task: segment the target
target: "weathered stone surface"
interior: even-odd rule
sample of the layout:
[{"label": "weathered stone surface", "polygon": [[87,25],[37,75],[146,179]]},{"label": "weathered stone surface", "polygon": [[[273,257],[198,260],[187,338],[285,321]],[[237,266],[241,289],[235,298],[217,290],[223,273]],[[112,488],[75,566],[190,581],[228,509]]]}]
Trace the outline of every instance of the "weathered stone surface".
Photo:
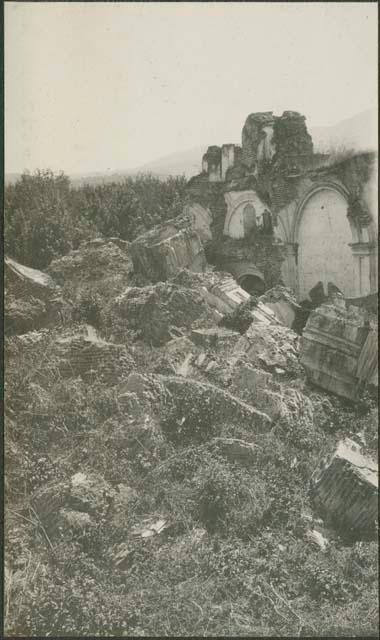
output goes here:
[{"label": "weathered stone surface", "polygon": [[39,300],[47,300],[58,293],[59,288],[52,278],[47,274],[41,271],[27,267],[18,263],[9,257],[5,257],[5,287],[11,294],[17,298],[26,298],[33,297]]},{"label": "weathered stone surface", "polygon": [[264,413],[229,393],[211,384],[196,381],[192,379],[176,376],[131,374],[126,382],[119,386],[120,397],[126,392],[135,393],[146,411],[149,406],[151,411],[159,415],[163,406],[171,406],[180,407],[191,404],[201,411],[203,406],[207,415],[211,416],[214,423],[218,425],[227,421],[245,421],[247,425],[258,431],[264,431],[269,428],[271,422],[268,416]]},{"label": "weathered stone surface", "polygon": [[78,472],[71,477],[70,492],[67,502],[67,507],[72,510],[87,513],[91,515],[102,514],[106,509],[115,492],[104,480],[103,478],[98,475]]},{"label": "weathered stone surface", "polygon": [[258,323],[253,322],[245,333],[237,343],[234,351],[236,355],[245,355],[249,362],[260,368],[265,368],[266,370],[273,371],[277,368],[283,368],[286,372],[302,376],[302,367],[299,362],[298,356],[299,348],[299,336],[289,328],[281,325]]},{"label": "weathered stone surface", "polygon": [[350,438],[340,442],[332,457],[322,460],[319,467],[314,473],[311,480],[311,496],[315,506],[321,513],[338,527],[357,534],[366,530],[375,531],[375,522],[378,518],[378,464],[360,454],[360,448]]},{"label": "weathered stone surface", "polygon": [[[361,361],[361,366],[358,373],[358,363],[363,348],[369,334],[374,330],[365,324],[365,314],[359,309],[355,307],[346,307],[343,300],[343,306],[324,304],[310,314],[301,339],[301,362],[310,381],[327,390],[352,400],[358,400],[358,390],[359,372],[361,380],[365,381],[373,375],[373,366],[366,368],[365,363]],[[372,354],[372,348],[366,357],[374,356],[377,364],[377,355]]]},{"label": "weathered stone surface", "polygon": [[[196,288],[178,285],[173,282],[161,283],[144,288],[134,287],[128,288],[111,303],[110,310],[110,316],[118,319],[125,329],[135,331],[138,337],[154,345],[164,344],[173,338],[171,328],[189,328],[194,321],[209,310],[204,298],[204,294],[200,287]],[[123,340],[122,336],[115,335],[117,339]]]},{"label": "weathered stone surface", "polygon": [[58,516],[58,529],[61,534],[67,534],[68,530],[71,530],[77,533],[86,530],[93,528],[96,525],[90,514],[84,512],[66,509],[60,509]]},{"label": "weathered stone surface", "polygon": [[31,505],[43,525],[51,537],[70,528],[78,530],[92,526],[98,518],[106,514],[112,504],[116,492],[102,477],[96,474],[78,472],[72,476],[69,482],[59,482],[53,481],[46,486],[36,491],[31,500]]},{"label": "weathered stone surface", "polygon": [[203,207],[197,203],[193,203],[185,205],[183,213],[189,220],[191,227],[198,235],[203,245],[205,245],[212,240],[211,223],[212,225],[212,215],[208,207]]},{"label": "weathered stone surface", "polygon": [[229,276],[226,276],[214,285],[207,289],[205,293],[206,300],[210,305],[214,306],[223,314],[229,313],[236,309],[238,305],[249,300],[250,295],[239,286],[234,279]]},{"label": "weathered stone surface", "polygon": [[239,461],[250,462],[254,460],[255,452],[255,445],[253,444],[237,438],[217,437],[212,440],[212,443],[216,445],[219,450],[231,461]]},{"label": "weathered stone surface", "polygon": [[255,168],[258,160],[258,155],[260,158],[259,148],[263,146],[263,159],[267,160],[272,158],[275,149],[272,144],[273,128],[275,118],[272,112],[251,113],[247,118],[242,131],[242,162],[249,168]]},{"label": "weathered stone surface", "polygon": [[114,384],[118,381],[120,377],[128,375],[134,364],[133,360],[127,351],[125,345],[108,342],[101,339],[87,336],[74,335],[73,337],[57,339],[54,346],[54,351],[60,358],[59,367],[62,375],[66,377],[73,377],[80,376],[85,379],[101,378],[110,384]]},{"label": "weathered stone surface", "polygon": [[296,313],[300,310],[300,306],[297,303],[295,297],[290,290],[280,285],[279,285],[267,291],[258,300],[274,312],[279,321],[283,323],[286,327],[292,328],[296,317]]},{"label": "weathered stone surface", "polygon": [[164,281],[173,276],[179,271],[184,268],[197,272],[205,271],[206,261],[201,240],[197,232],[189,226],[180,227],[179,222],[172,224],[168,223],[164,226],[157,227],[140,236],[131,243],[131,255],[135,271],[144,275],[153,282]]},{"label": "weathered stone surface", "polygon": [[60,288],[49,275],[41,271],[24,266],[11,259],[6,257],[5,262],[5,331],[8,335],[21,334],[31,331],[56,325],[71,318],[71,311],[70,304],[66,303],[60,296]]},{"label": "weathered stone surface", "polygon": [[195,404],[199,407],[203,406],[207,409],[211,408],[213,419],[217,424],[228,421],[244,421],[258,431],[264,431],[268,429],[271,421],[267,415],[229,393],[213,385],[173,376],[174,377],[166,377],[164,383],[166,387],[172,394],[177,404],[186,399],[192,398]]},{"label": "weathered stone surface", "polygon": [[313,155],[313,144],[312,139],[307,130],[304,116],[297,112],[291,111],[284,111],[281,117],[275,119],[274,125],[272,142],[275,146],[276,152],[274,160],[276,164],[288,173],[301,170]]},{"label": "weathered stone surface", "polygon": [[255,369],[250,363],[239,362],[234,368],[232,374],[233,388],[250,403],[268,415],[272,420],[276,420],[280,416],[283,403],[282,395],[278,393],[279,385],[277,385],[277,391],[272,390],[275,385],[271,374],[262,370]]},{"label": "weathered stone surface", "polygon": [[191,333],[191,340],[198,345],[205,348],[217,348],[215,349],[232,347],[236,342],[239,337],[239,333],[219,327],[215,327],[208,329],[193,329]]},{"label": "weathered stone surface", "polygon": [[119,239],[106,239],[98,238],[91,241],[83,242],[77,250],[73,250],[68,254],[52,261],[46,271],[62,286],[68,283],[71,291],[80,293],[86,289],[92,292],[99,292],[103,300],[109,299],[122,291],[128,285],[133,269],[128,243]]}]

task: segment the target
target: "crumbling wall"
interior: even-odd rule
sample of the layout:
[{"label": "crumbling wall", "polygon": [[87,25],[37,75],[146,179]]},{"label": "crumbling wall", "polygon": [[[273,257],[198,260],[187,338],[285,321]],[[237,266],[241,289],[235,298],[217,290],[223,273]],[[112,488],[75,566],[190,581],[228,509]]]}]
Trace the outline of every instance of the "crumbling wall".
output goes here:
[{"label": "crumbling wall", "polygon": [[280,118],[275,118],[273,130],[273,136],[272,143],[275,145],[276,151],[274,158],[274,165],[276,171],[280,169],[288,173],[298,172],[304,168],[313,154],[313,146],[312,139],[307,130],[305,122],[306,118],[297,112],[291,111],[285,111]]},{"label": "crumbling wall", "polygon": [[218,146],[210,146],[207,150],[202,159],[202,168],[207,174],[210,182],[218,182],[222,180],[222,149]]},{"label": "crumbling wall", "polygon": [[254,170],[257,164],[258,156],[263,159],[270,159],[265,157],[264,150],[267,146],[270,156],[274,151],[272,134],[269,130],[273,130],[273,126],[275,119],[272,112],[259,112],[250,114],[247,118],[242,131],[242,163],[248,168]]},{"label": "crumbling wall", "polygon": [[284,258],[284,248],[282,243],[274,242],[272,235],[258,232],[254,238],[239,240],[234,240],[227,238],[216,247],[214,252],[210,256],[210,260],[220,269],[224,270],[229,263],[239,261],[243,261],[254,264],[263,275],[266,289],[282,283],[281,269]]}]

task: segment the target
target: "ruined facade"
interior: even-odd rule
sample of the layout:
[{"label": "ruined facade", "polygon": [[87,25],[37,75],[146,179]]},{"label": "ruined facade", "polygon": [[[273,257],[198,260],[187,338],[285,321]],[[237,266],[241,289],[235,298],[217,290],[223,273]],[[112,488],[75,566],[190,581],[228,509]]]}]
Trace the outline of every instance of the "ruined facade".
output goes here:
[{"label": "ruined facade", "polygon": [[293,289],[299,301],[310,299],[310,291],[318,285],[325,295],[330,282],[348,298],[359,298],[376,292],[378,288],[377,257],[377,212],[376,154],[364,153],[333,163],[328,157],[313,153],[313,144],[303,116],[293,111],[285,111],[279,118],[271,112],[249,114],[243,128],[241,146],[230,144],[209,147],[202,160],[202,172],[188,182],[189,209],[196,224],[209,235],[206,245],[207,259],[219,268],[229,271],[248,292],[257,293],[280,282]]}]

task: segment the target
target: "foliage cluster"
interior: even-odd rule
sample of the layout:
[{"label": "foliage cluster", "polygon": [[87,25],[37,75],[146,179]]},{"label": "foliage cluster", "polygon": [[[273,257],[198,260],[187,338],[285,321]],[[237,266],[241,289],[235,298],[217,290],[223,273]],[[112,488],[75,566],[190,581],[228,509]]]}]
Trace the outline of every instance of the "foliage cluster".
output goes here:
[{"label": "foliage cluster", "polygon": [[115,237],[131,241],[138,235],[156,224],[177,216],[182,212],[185,195],[185,179],[181,177],[170,177],[164,181],[151,175],[139,175],[135,177],[126,177],[123,182],[73,187],[68,177],[62,173],[56,174],[49,170],[43,171],[38,170],[33,174],[24,173],[16,183],[7,185],[5,189],[5,252],[23,264],[36,268],[45,269],[53,259],[65,255],[71,249],[76,249],[83,240],[95,237]]}]

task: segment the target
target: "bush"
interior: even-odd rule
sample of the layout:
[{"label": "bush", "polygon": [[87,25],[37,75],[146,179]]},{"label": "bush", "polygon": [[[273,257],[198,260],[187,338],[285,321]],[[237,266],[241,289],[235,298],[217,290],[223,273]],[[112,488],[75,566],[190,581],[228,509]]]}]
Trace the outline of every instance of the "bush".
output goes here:
[{"label": "bush", "polygon": [[116,237],[131,241],[140,234],[157,224],[181,214],[184,206],[186,180],[182,177],[170,177],[164,181],[150,175],[142,175],[126,178],[123,182],[95,185],[85,185],[75,188],[71,187],[69,178],[62,173],[54,174],[51,170],[42,171],[38,170],[32,175],[25,172],[17,182],[6,186],[5,191],[5,252],[25,265],[41,269],[46,268],[52,260],[65,254],[72,248],[77,248],[82,240],[97,236]]},{"label": "bush", "polygon": [[231,465],[222,460],[206,458],[193,479],[196,490],[198,518],[210,532],[218,531],[243,537],[260,528],[260,523],[265,510],[266,502],[266,495],[265,486],[258,476],[253,477],[246,471],[235,465]]}]

